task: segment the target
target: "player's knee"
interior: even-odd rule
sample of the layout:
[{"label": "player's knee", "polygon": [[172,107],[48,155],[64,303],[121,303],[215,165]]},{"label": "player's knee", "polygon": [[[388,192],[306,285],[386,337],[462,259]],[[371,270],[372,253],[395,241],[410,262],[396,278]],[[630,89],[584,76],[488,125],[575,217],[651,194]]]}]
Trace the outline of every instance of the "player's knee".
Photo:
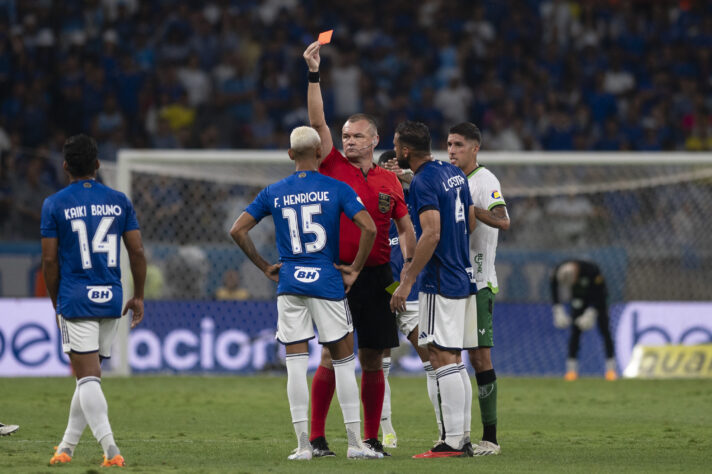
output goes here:
[{"label": "player's knee", "polygon": [[321,359],[320,364],[325,367],[333,370],[332,359],[330,351],[330,350],[325,347],[322,350]]},{"label": "player's knee", "polygon": [[476,372],[480,372],[492,369],[492,365],[490,357],[489,350],[476,349],[468,351],[470,362],[472,366]]},{"label": "player's knee", "polygon": [[382,369],[382,365],[383,351],[374,349],[359,349],[359,359],[362,369],[366,371],[377,371]]}]

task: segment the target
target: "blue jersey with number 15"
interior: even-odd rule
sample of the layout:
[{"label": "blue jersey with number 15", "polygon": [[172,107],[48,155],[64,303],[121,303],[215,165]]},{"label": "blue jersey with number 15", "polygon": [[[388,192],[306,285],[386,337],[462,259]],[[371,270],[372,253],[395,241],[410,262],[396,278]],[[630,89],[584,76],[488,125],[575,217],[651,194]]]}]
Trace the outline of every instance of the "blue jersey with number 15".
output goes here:
[{"label": "blue jersey with number 15", "polygon": [[293,294],[341,301],[345,296],[341,273],[334,267],[334,263],[338,263],[340,218],[342,211],[350,220],[360,211],[365,209],[357,195],[348,185],[314,171],[299,171],[286,178],[263,189],[245,211],[258,221],[271,213],[274,221],[277,245],[281,264],[277,294]]},{"label": "blue jersey with number 15", "polygon": [[41,237],[46,238],[57,238],[60,278],[56,312],[66,318],[117,318],[121,316],[122,296],[120,261],[120,240],[125,232],[139,228],[133,206],[125,195],[93,180],[74,181],[65,188],[45,199],[42,210],[41,223]]}]

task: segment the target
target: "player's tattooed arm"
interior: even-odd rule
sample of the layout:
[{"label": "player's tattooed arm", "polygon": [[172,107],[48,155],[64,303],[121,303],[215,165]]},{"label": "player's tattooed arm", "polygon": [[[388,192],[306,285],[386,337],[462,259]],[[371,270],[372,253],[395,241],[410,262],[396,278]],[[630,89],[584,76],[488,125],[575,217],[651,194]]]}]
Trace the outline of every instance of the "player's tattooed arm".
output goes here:
[{"label": "player's tattooed arm", "polygon": [[384,164],[384,168],[395,173],[399,180],[403,183],[408,184],[412,182],[414,174],[411,170],[407,170],[401,169],[398,165],[397,158],[393,158]]},{"label": "player's tattooed arm", "polygon": [[46,286],[54,308],[56,309],[57,301],[57,297],[59,286],[59,271],[58,248],[58,238],[41,238],[42,252],[42,271]]},{"label": "player's tattooed arm", "polygon": [[505,231],[509,229],[510,225],[510,220],[505,205],[499,205],[489,210],[475,207],[475,214],[477,219],[489,226]]},{"label": "player's tattooed arm", "polygon": [[247,212],[243,212],[234,223],[230,231],[230,235],[236,243],[243,251],[248,258],[271,280],[279,282],[279,269],[282,263],[271,264],[265,260],[257,250],[249,234],[249,230],[253,228],[257,223],[254,217]]},{"label": "player's tattooed arm", "polygon": [[416,244],[413,260],[409,266],[405,266],[406,270],[402,277],[400,284],[393,294],[389,304],[393,312],[400,312],[405,310],[406,301],[412,287],[416,280],[418,275],[423,269],[433,255],[440,240],[440,212],[435,209],[429,209],[420,213],[419,217],[421,225],[422,233]]}]

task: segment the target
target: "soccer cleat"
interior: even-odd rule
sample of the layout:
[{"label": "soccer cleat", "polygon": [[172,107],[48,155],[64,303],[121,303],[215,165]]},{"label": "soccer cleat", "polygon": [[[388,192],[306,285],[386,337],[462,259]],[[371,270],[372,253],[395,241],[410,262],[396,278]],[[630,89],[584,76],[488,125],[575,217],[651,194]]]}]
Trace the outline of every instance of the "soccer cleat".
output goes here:
[{"label": "soccer cleat", "polygon": [[605,379],[608,381],[613,381],[617,380],[618,377],[616,371],[614,370],[607,370],[605,374]]},{"label": "soccer cleat", "polygon": [[1,423],[0,424],[0,436],[3,436],[10,435],[15,432],[19,429],[19,425],[5,425]]},{"label": "soccer cleat", "polygon": [[105,454],[104,456],[104,460],[102,464],[101,463],[101,467],[126,467],[125,460],[119,453],[112,458],[110,460],[106,458]]},{"label": "soccer cleat", "polygon": [[299,448],[294,449],[292,453],[288,457],[289,460],[312,460],[312,450],[310,446],[309,448],[305,448],[300,450]]},{"label": "soccer cleat", "polygon": [[573,371],[569,371],[565,374],[564,379],[564,380],[569,381],[574,381],[578,379],[578,375],[577,372]]},{"label": "soccer cleat", "polygon": [[69,463],[72,458],[70,454],[68,449],[63,449],[62,452],[57,452],[58,446],[54,446],[55,453],[50,460],[49,465],[62,464]]},{"label": "soccer cleat", "polygon": [[444,442],[438,442],[433,448],[426,452],[412,456],[413,459],[437,458],[454,457],[466,457],[468,456],[464,449],[457,449],[453,448]]},{"label": "soccer cleat", "polygon": [[347,459],[381,459],[384,457],[383,453],[378,452],[374,450],[367,444],[363,442],[360,447],[349,446],[347,452]]},{"label": "soccer cleat", "polygon": [[316,438],[310,442],[312,447],[312,451],[313,457],[335,457],[335,453],[329,449],[329,447],[325,437],[321,436],[321,437]]},{"label": "soccer cleat", "polygon": [[501,452],[501,447],[493,442],[487,441],[482,440],[474,449],[474,456],[478,456],[499,455]]},{"label": "soccer cleat", "polygon": [[470,457],[474,456],[474,448],[469,436],[465,437],[462,449],[468,457]]},{"label": "soccer cleat", "polygon": [[387,452],[385,452],[383,448],[383,444],[376,438],[372,438],[370,439],[364,440],[363,443],[378,453],[382,454],[383,456],[390,457],[391,455]]},{"label": "soccer cleat", "polygon": [[382,443],[384,447],[393,448],[397,448],[397,437],[395,433],[386,433],[383,437],[383,441]]}]

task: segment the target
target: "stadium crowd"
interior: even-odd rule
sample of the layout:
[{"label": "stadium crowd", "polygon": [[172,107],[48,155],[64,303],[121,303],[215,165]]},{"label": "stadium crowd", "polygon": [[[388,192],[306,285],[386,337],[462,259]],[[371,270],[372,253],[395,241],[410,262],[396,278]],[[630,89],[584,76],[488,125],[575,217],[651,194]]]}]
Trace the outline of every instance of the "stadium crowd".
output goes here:
[{"label": "stadium crowd", "polygon": [[287,131],[308,121],[305,99],[306,79],[300,51],[323,29],[334,28],[334,46],[325,49],[321,71],[326,112],[333,129],[355,111],[370,113],[380,120],[381,143],[390,146],[394,125],[405,119],[423,121],[431,129],[434,149],[443,149],[448,126],[468,119],[482,127],[485,150],[711,150],[712,144],[712,4],[699,1],[650,2],[642,1],[487,0],[482,2],[425,0],[414,6],[409,0],[340,2],[281,0],[152,1],[124,0],[0,0],[0,239],[33,239],[37,236],[42,199],[65,184],[61,164],[61,146],[66,136],[85,131],[98,139],[101,160],[114,161],[119,148],[288,148]]}]

